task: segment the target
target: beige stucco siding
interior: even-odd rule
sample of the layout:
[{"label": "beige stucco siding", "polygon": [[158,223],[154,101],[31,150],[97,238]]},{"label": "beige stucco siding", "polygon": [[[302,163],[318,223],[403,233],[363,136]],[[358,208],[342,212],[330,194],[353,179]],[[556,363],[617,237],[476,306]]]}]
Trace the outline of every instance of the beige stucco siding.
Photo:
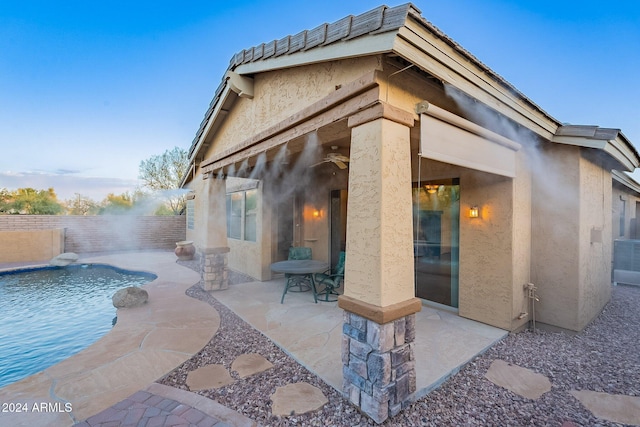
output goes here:
[{"label": "beige stucco siding", "polygon": [[196,196],[194,200],[195,207],[194,218],[194,230],[187,229],[186,238],[192,241],[197,248],[201,249],[209,247],[209,241],[213,239],[218,240],[221,234],[226,234],[226,227],[215,230],[211,226],[213,221],[217,221],[219,225],[226,224],[226,204],[211,197],[210,190],[213,180],[209,179],[204,180],[201,176],[197,176],[194,180],[189,183],[189,189],[196,192]]},{"label": "beige stucco siding", "polygon": [[[591,161],[585,154],[592,154],[588,150],[562,146],[551,146],[544,151],[546,167],[535,177],[534,192],[534,234],[532,279],[538,287],[540,298],[536,313],[539,321],[572,330],[581,330],[598,314],[610,298],[612,246],[611,235],[612,214],[611,195],[612,182],[610,173]],[[547,180],[555,184],[547,185]]]},{"label": "beige stucco siding", "polygon": [[235,271],[238,271],[260,280],[267,280],[268,278],[262,277],[263,273],[262,268],[260,244],[256,242],[251,242],[233,239],[229,238],[228,242],[230,250],[228,257],[229,268]]},{"label": "beige stucco siding", "polygon": [[352,128],[351,162],[349,176],[347,252],[344,295],[376,306],[383,307],[406,301],[414,297],[415,291],[413,267],[412,215],[409,128],[385,119],[378,119]]},{"label": "beige stucco siding", "polygon": [[611,174],[586,158],[580,157],[580,175],[581,179],[580,196],[580,233],[579,237],[580,251],[579,307],[577,323],[580,330],[595,318],[611,297],[611,274],[612,244],[611,239],[603,237],[611,234],[611,193],[612,185]]},{"label": "beige stucco siding", "polygon": [[213,143],[203,157],[208,158],[219,152],[226,150],[284,120],[335,91],[339,86],[353,81],[366,73],[379,68],[380,56],[372,56],[298,67],[258,74],[254,78],[254,99],[238,98],[214,138]]},{"label": "beige stucco siding", "polygon": [[194,226],[192,230],[187,227],[186,234],[186,239],[193,241],[195,246],[201,248],[204,246],[204,241],[203,230],[206,230],[205,225],[206,227],[205,220],[206,212],[204,204],[205,199],[204,188],[202,176],[198,175],[194,179],[190,181],[187,188],[195,193],[195,198],[193,199],[194,207],[193,212]]},{"label": "beige stucco siding", "polygon": [[573,330],[578,330],[577,314],[579,310],[578,289],[580,277],[579,228],[580,214],[580,163],[579,152],[575,147],[555,145],[548,145],[539,152],[540,158],[533,170],[533,207],[532,282],[537,286],[540,300],[536,305],[536,316],[538,321]]},{"label": "beige stucco siding", "polygon": [[[461,208],[460,235],[460,275],[459,312],[462,316],[510,330],[512,313],[513,257],[513,207],[514,181],[509,178],[468,170],[460,177],[460,204]],[[469,207],[476,205],[480,208],[480,218],[468,218]]]},{"label": "beige stucco siding", "polygon": [[0,231],[0,262],[16,262],[39,261],[47,261],[56,256],[61,254],[64,250],[64,243],[65,229],[47,229],[43,230],[5,231]]},{"label": "beige stucco siding", "polygon": [[[520,150],[516,157],[517,176],[514,180],[513,221],[513,271],[512,294],[511,325],[510,330],[518,329],[529,321],[531,314],[526,292],[524,286],[531,281],[531,250],[532,238],[531,227],[532,217],[531,213],[532,203],[532,172],[527,163],[528,159],[527,150]],[[523,315],[522,319],[518,319],[522,313],[528,313],[528,316]]]},{"label": "beige stucco siding", "polygon": [[[523,287],[530,279],[529,257],[531,241],[530,223],[531,217],[528,196],[531,184],[528,170],[517,171],[520,175],[516,180],[427,159],[423,159],[420,167],[422,174],[421,180],[448,178],[460,178],[460,218],[459,301],[459,315],[509,330],[516,328],[528,320],[516,319],[526,305]],[[479,206],[481,213],[481,218],[469,218],[468,214],[470,206]],[[413,161],[414,181],[417,180],[417,159]],[[526,161],[522,152],[518,157],[520,163]]]}]

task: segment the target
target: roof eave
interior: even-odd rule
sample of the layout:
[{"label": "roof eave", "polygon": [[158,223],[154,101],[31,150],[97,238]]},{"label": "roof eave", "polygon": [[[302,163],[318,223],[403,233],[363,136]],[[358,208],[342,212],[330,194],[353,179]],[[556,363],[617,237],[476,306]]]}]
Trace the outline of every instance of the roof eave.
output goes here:
[{"label": "roof eave", "polygon": [[551,141],[556,143],[599,149],[607,153],[628,171],[632,171],[640,166],[640,156],[635,148],[625,136],[621,133],[619,129],[603,128],[596,126],[568,125],[563,125],[558,128]]},{"label": "roof eave", "polygon": [[297,52],[295,55],[284,55],[266,60],[241,64],[234,68],[235,72],[241,75],[248,75],[270,71],[331,61],[382,54],[392,52],[397,34],[397,31],[389,32],[371,35],[315,48],[310,50]]},{"label": "roof eave", "polygon": [[616,170],[612,170],[612,179],[617,182],[640,195],[640,184],[631,177],[625,173]]},{"label": "roof eave", "polygon": [[[235,100],[238,96],[227,83],[229,79],[225,78],[217,90],[218,96],[214,97],[210,109],[206,112],[200,128],[192,144],[189,154],[189,163],[190,167],[195,167],[196,160],[200,152],[204,147],[205,141],[212,130],[216,129],[220,122],[226,115],[224,110],[224,106]],[[180,185],[182,188],[190,179],[188,173]]]}]

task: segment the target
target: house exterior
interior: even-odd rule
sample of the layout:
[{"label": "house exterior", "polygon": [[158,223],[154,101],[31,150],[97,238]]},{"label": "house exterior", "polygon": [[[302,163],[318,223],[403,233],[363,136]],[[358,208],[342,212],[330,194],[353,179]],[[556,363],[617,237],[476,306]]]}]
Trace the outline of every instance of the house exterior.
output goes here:
[{"label": "house exterior", "polygon": [[187,211],[187,239],[193,240],[202,257],[204,285],[210,290],[226,288],[228,268],[264,281],[272,278],[270,263],[286,259],[289,246],[312,247],[313,258],[334,264],[341,250],[346,252],[344,293],[337,303],[345,312],[343,351],[344,391],[354,403],[379,423],[396,412],[415,389],[415,373],[412,369],[415,314],[426,300],[449,306],[459,315],[511,331],[525,327],[532,317],[531,283],[539,299],[535,306],[535,321],[570,330],[582,330],[610,299],[614,196],[617,179],[640,165],[638,152],[618,129],[562,124],[427,21],[414,5],[385,6],[241,51],[233,57],[189,151],[190,169],[182,184],[191,190]]},{"label": "house exterior", "polygon": [[636,240],[640,239],[640,231],[638,228],[637,221],[640,217],[640,184],[627,175],[614,170],[612,176],[613,181],[612,202],[612,237],[614,240],[627,239],[632,239]]},{"label": "house exterior", "polygon": [[613,272],[612,276],[614,284],[620,284],[640,285],[640,232],[637,221],[640,216],[640,184],[627,175],[613,170],[612,213],[613,263]]}]

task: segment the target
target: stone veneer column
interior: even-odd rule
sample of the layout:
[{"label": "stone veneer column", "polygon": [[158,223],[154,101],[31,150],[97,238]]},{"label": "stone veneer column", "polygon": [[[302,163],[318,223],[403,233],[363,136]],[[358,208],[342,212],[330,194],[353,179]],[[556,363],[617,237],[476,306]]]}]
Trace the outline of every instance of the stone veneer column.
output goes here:
[{"label": "stone veneer column", "polygon": [[403,404],[416,389],[416,377],[413,344],[415,337],[415,314],[407,315],[388,323],[382,324],[345,310],[344,315],[342,350],[343,374],[343,389],[349,400],[377,423],[381,423],[390,416],[394,416],[400,412]]},{"label": "stone veneer column", "polygon": [[204,248],[199,248],[203,286],[206,291],[215,290],[222,290],[228,288],[228,276],[227,255],[230,250],[227,239],[226,208],[226,180],[222,178],[217,178],[212,176],[207,179],[206,190],[207,201],[205,215],[206,214]]},{"label": "stone veneer column", "polygon": [[200,258],[203,283],[203,287],[205,291],[218,290],[223,290],[228,288],[228,278],[227,253],[231,250],[227,247],[215,248],[203,250]]},{"label": "stone veneer column", "polygon": [[421,309],[421,301],[415,297],[414,277],[411,164],[410,153],[410,128],[414,122],[414,115],[381,102],[349,118],[351,139],[347,228],[345,279],[344,295],[339,297],[339,306],[344,309],[342,352],[343,372],[343,389],[353,404],[379,424],[398,413],[416,387],[415,363],[413,351],[413,342],[415,335],[415,313]]}]

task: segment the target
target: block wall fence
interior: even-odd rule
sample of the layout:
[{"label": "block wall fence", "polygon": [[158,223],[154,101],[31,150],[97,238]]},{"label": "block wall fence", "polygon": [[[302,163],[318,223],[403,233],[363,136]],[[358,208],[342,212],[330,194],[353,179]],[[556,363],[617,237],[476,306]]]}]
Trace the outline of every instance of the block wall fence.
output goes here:
[{"label": "block wall fence", "polygon": [[[61,233],[64,240],[62,251],[80,253],[123,251],[130,250],[175,249],[175,243],[186,239],[186,219],[185,215],[173,216],[140,216],[118,215],[79,216],[29,215],[0,215],[0,248],[10,242],[13,245],[18,244],[33,245],[37,243],[33,240],[42,233],[35,233],[44,230],[65,230]],[[1,248],[0,253],[0,262],[15,262],[9,259],[11,248]],[[44,240],[42,244],[48,244]]]}]

